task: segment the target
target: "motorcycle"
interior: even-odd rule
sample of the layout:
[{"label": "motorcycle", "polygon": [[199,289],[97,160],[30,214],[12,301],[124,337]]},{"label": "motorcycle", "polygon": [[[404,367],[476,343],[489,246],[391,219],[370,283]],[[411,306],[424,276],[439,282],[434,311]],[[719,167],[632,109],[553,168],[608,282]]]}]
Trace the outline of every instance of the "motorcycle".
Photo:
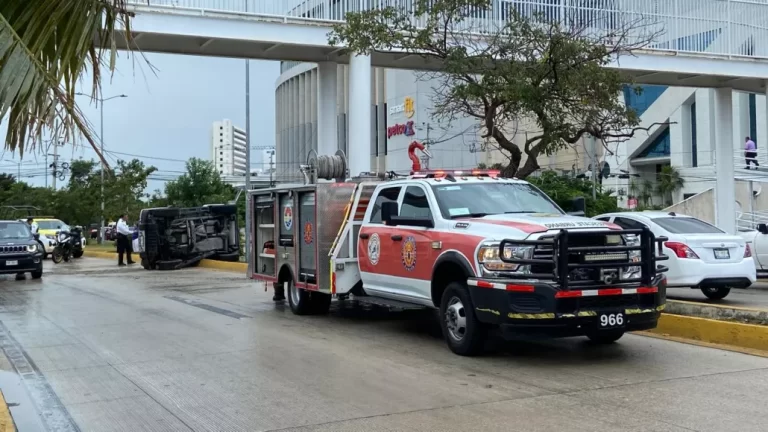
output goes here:
[{"label": "motorcycle", "polygon": [[72,258],[78,258],[83,255],[82,242],[82,231],[79,227],[75,227],[68,231],[61,231],[57,232],[57,243],[51,254],[52,261],[57,264],[63,261],[68,261]]}]

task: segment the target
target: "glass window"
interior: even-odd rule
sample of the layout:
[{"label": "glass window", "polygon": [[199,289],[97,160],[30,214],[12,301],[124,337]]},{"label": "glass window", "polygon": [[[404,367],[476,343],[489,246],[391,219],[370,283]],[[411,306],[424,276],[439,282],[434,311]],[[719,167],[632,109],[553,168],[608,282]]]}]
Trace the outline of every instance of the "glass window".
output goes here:
[{"label": "glass window", "polygon": [[602,221],[606,221],[606,222],[610,220],[610,217],[600,217],[595,219]]},{"label": "glass window", "polygon": [[399,213],[402,216],[420,218],[432,218],[427,196],[423,188],[416,186],[409,186],[406,190]]},{"label": "glass window", "polygon": [[384,202],[394,201],[396,202],[401,189],[401,187],[392,187],[386,188],[381,190],[376,199],[373,206],[373,210],[371,216],[370,223],[382,223],[381,216],[381,209]]},{"label": "glass window", "polygon": [[0,238],[7,239],[19,239],[28,238],[32,236],[27,224],[18,222],[13,222],[11,223],[0,223]]},{"label": "glass window", "polygon": [[624,229],[642,229],[646,225],[642,223],[628,218],[619,217],[614,218],[614,223]]},{"label": "glass window", "polygon": [[477,217],[498,214],[527,213],[563,214],[562,210],[541,191],[532,185],[525,183],[489,182],[463,184],[447,183],[432,186],[441,212],[444,218]]},{"label": "glass window", "polygon": [[665,217],[663,218],[656,218],[652,220],[663,228],[671,233],[682,234],[713,233],[725,233],[722,230],[701,220],[690,217]]}]

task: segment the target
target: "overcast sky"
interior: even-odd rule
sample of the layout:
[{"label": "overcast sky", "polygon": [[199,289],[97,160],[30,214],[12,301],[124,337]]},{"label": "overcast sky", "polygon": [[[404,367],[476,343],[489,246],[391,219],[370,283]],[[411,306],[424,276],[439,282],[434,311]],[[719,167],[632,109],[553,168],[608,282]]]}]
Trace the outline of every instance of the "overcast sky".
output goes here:
[{"label": "overcast sky", "polygon": [[[115,74],[111,79],[104,77],[103,98],[124,94],[129,97],[107,101],[104,105],[104,144],[110,164],[119,158],[130,160],[133,156],[118,153],[136,155],[148,165],[155,165],[159,171],[147,190],[162,189],[163,179],[177,176],[183,172],[185,160],[191,157],[210,159],[210,135],[213,121],[228,118],[241,127],[245,127],[245,61],[241,59],[229,59],[160,54],[147,54],[146,59],[155,67],[155,72],[141,60],[120,53]],[[279,62],[251,61],[251,146],[273,146],[275,137],[274,86],[279,74]],[[45,185],[45,153],[39,150],[32,154],[26,154],[21,162],[21,180],[40,186]],[[68,145],[59,149],[60,162],[81,158],[97,158],[86,142],[84,147]],[[100,121],[99,109],[90,103],[89,98],[81,96],[78,103],[98,134]],[[0,159],[0,171],[17,175],[19,156],[5,152]],[[252,154],[253,168],[261,168],[260,151]],[[89,74],[84,80],[82,92],[89,93],[92,78]],[[4,140],[7,128],[2,124],[0,130]]]}]

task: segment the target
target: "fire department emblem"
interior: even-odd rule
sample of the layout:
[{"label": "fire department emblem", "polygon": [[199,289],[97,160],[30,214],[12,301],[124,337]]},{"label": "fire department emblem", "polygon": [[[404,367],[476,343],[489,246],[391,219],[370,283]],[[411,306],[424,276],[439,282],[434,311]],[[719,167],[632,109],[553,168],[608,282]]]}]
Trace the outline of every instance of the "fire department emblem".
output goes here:
[{"label": "fire department emblem", "polygon": [[367,247],[368,253],[368,258],[371,264],[375,265],[378,263],[380,255],[380,239],[377,233],[373,233],[370,237]]},{"label": "fire department emblem", "polygon": [[293,220],[292,209],[290,206],[286,206],[284,210],[283,217],[283,223],[286,230],[290,230],[292,227]]},{"label": "fire department emblem", "polygon": [[307,221],[304,226],[304,230],[303,237],[305,243],[307,244],[311,244],[313,239],[313,227],[311,223],[312,222]]},{"label": "fire department emblem", "polygon": [[401,260],[404,266],[407,271],[411,271],[415,268],[416,262],[416,244],[414,236],[408,236],[405,240],[402,247],[401,252]]}]

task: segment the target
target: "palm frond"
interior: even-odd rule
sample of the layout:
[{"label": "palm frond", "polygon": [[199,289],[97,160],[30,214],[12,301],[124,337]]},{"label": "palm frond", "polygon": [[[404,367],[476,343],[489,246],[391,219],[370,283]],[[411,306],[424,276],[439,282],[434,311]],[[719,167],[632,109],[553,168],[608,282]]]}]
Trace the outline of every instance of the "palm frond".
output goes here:
[{"label": "palm frond", "polygon": [[[115,37],[130,37],[130,15],[125,8],[125,0],[2,0],[0,4],[0,122],[6,122],[9,128],[4,142],[7,149],[22,154],[35,148],[47,128],[56,136],[72,142],[79,133],[88,141],[106,167],[110,166],[99,150],[94,130],[75,103],[76,83],[86,71],[91,70],[93,78],[92,95],[99,97],[102,66],[106,65],[111,73],[114,69],[116,48]],[[117,36],[115,29],[125,28],[127,36]],[[109,53],[109,62],[104,60]]]}]

